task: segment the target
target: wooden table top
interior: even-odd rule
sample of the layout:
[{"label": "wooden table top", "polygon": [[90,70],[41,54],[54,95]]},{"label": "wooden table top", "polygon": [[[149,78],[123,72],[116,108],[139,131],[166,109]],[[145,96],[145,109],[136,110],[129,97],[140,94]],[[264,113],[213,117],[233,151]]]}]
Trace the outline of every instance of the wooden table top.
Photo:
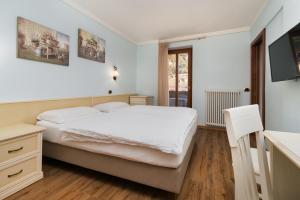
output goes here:
[{"label": "wooden table top", "polygon": [[28,124],[16,124],[10,126],[0,127],[0,141],[1,141],[18,137],[33,133],[41,132],[45,130],[45,128],[34,125]]},{"label": "wooden table top", "polygon": [[300,169],[300,133],[283,132],[275,131],[271,131],[267,130],[263,132],[266,138],[267,137],[272,143],[275,146],[285,155]]}]

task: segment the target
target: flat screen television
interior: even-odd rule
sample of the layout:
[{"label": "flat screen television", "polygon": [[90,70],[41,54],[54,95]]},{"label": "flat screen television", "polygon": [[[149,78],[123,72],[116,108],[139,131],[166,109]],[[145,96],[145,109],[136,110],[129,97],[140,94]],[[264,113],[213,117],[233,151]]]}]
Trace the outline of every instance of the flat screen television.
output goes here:
[{"label": "flat screen television", "polygon": [[272,82],[282,81],[286,80],[297,79],[300,75],[300,23],[270,45],[269,46],[269,54],[270,58],[271,72]]}]

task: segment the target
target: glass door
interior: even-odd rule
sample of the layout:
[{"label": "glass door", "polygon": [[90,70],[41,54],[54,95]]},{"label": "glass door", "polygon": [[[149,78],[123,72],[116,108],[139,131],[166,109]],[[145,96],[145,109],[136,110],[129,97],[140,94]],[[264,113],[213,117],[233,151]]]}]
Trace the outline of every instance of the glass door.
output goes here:
[{"label": "glass door", "polygon": [[185,49],[169,50],[168,63],[169,64],[168,69],[169,92],[169,106],[176,107],[174,106],[185,107],[192,107],[192,50],[190,47],[189,49]]}]

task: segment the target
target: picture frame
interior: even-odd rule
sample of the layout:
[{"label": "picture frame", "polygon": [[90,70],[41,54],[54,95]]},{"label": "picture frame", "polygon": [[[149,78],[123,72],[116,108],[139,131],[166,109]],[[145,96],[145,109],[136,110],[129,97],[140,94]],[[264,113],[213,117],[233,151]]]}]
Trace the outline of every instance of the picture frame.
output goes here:
[{"label": "picture frame", "polygon": [[66,66],[69,66],[69,55],[70,37],[67,35],[37,23],[21,17],[17,17],[17,58],[19,58],[42,62],[54,64]]},{"label": "picture frame", "polygon": [[80,57],[86,59],[95,61],[101,63],[105,63],[105,56],[106,52],[105,47],[105,40],[97,36],[82,29],[78,29],[78,57]]}]

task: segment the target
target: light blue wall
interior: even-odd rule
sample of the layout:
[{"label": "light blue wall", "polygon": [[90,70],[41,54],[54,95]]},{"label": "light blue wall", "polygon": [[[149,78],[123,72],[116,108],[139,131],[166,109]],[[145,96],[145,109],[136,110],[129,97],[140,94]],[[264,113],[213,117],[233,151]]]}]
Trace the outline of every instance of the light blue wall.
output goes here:
[{"label": "light blue wall", "polygon": [[[136,88],[136,72],[137,46],[101,25],[75,10],[66,4],[59,0],[28,0],[24,1],[16,0],[0,0],[0,17],[1,21],[0,42],[0,102],[56,98],[77,97],[97,95],[106,95],[108,90],[112,89],[114,94],[135,92]],[[59,31],[70,36],[70,66],[66,67],[16,58],[16,30],[17,16],[23,17]],[[84,59],[77,57],[77,34],[78,28],[82,28],[101,37],[106,40],[106,63],[104,64]],[[112,79],[112,64],[118,66],[120,75],[116,83]]]},{"label": "light blue wall", "polygon": [[[0,102],[40,99],[61,98],[100,95],[107,95],[107,90],[112,89],[115,94],[119,93],[138,92],[138,93],[157,96],[157,68],[158,44],[153,44],[138,46],[132,43],[80,13],[59,0],[28,0],[24,1],[16,0],[1,0],[0,5],[0,17],[1,21],[0,42]],[[250,86],[249,74],[250,70],[249,33],[238,33],[229,35],[219,36],[184,43],[170,44],[174,47],[179,46],[192,45],[194,50],[193,70],[194,74],[193,97],[193,106],[199,110],[201,124],[204,122],[205,105],[204,88],[235,88],[240,89]],[[66,67],[20,59],[16,59],[16,16],[21,16],[69,35],[70,39],[70,66]],[[294,131],[300,131],[300,109],[299,105],[300,99],[300,82],[292,81],[273,83],[271,81],[269,61],[267,55],[266,76],[266,128],[275,130]],[[300,0],[271,0],[251,30],[251,41],[265,26],[267,30],[267,44],[271,43],[300,21]],[[103,64],[83,59],[77,57],[77,31],[79,27],[100,36],[106,40],[107,63]],[[116,83],[111,78],[111,64],[118,65],[120,75]],[[246,104],[249,98],[245,94],[244,103]]]},{"label": "light blue wall", "polygon": [[[250,71],[250,54],[249,47],[250,37],[249,32],[241,32],[243,33],[238,33],[219,36],[209,37],[205,39],[183,42],[174,43],[170,44],[170,48],[193,46],[193,107],[197,109],[200,119],[200,124],[204,124],[205,122],[206,103],[205,96],[205,90],[210,89],[235,89],[242,90],[246,87],[250,87],[250,79],[249,75]],[[242,104],[249,104],[249,95],[242,92]]]},{"label": "light blue wall", "polygon": [[[300,82],[295,80],[279,82],[271,82],[271,78],[269,56],[268,48],[267,47],[266,68],[266,129],[269,129],[281,131],[289,131],[300,132],[300,108],[299,104],[300,100]],[[266,26],[266,34],[267,46],[273,42],[295,25],[300,22],[300,11],[299,13],[300,4],[300,0],[273,0],[269,1],[262,14],[258,19],[254,26],[252,27],[251,34],[253,40],[259,32]]]},{"label": "light blue wall", "polygon": [[[249,32],[244,32],[226,35],[210,37],[202,40],[197,40],[185,42],[171,43],[170,48],[193,46],[193,107],[197,109],[200,117],[199,124],[204,124],[205,120],[205,89],[242,89],[246,87],[250,87],[250,36]],[[152,95],[157,95],[157,57],[158,51],[157,44],[149,44],[138,47],[137,84],[137,90],[143,91],[147,88],[147,94]],[[249,95],[244,93],[243,92],[242,101],[243,104],[249,104]],[[155,87],[151,85],[155,83]]]},{"label": "light blue wall", "polygon": [[158,81],[157,77],[158,71],[158,45],[159,44],[155,43],[154,44],[142,45],[138,46],[137,57],[137,70],[136,89],[137,93],[145,95],[149,95],[154,96],[154,103],[156,106],[157,102],[157,95]]}]

